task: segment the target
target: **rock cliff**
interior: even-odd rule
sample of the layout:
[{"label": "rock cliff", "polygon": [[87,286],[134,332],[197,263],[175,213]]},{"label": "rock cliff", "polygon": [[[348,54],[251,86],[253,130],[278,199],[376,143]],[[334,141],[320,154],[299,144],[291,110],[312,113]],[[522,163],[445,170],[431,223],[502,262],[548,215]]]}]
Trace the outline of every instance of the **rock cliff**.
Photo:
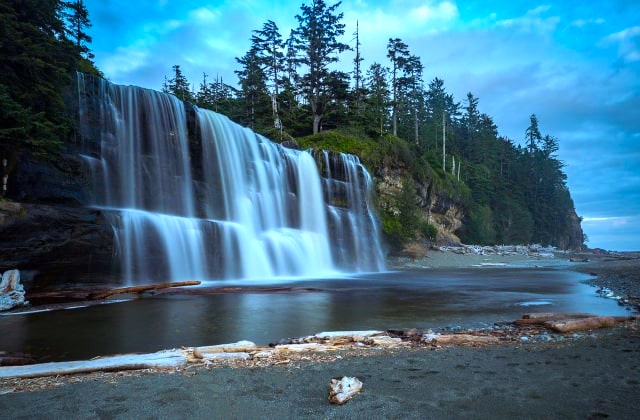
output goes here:
[{"label": "rock cliff", "polygon": [[[418,210],[415,215],[420,223],[430,224],[437,228],[438,233],[435,242],[441,245],[451,245],[460,244],[460,240],[456,234],[457,230],[462,226],[462,222],[466,215],[464,207],[459,201],[442,191],[438,191],[432,180],[427,179],[408,187],[413,188],[415,196],[414,203]],[[398,212],[397,206],[398,198],[406,187],[407,169],[400,166],[387,164],[375,171],[377,193],[379,198],[380,208],[389,209],[393,212]],[[406,246],[404,252],[421,252],[421,245],[425,238],[420,236]]]},{"label": "rock cliff", "polygon": [[62,205],[4,202],[0,203],[0,272],[12,269],[20,269],[23,282],[29,291],[58,284],[71,283],[107,282],[115,280],[112,276],[118,271],[112,269],[113,234],[107,219],[110,215],[100,210]]}]

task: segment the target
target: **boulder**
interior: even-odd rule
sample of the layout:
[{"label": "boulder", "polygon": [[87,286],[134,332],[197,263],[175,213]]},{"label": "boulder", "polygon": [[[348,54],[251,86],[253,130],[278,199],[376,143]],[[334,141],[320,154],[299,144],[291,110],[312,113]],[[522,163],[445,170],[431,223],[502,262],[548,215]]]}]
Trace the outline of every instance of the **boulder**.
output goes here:
[{"label": "boulder", "polygon": [[28,304],[25,300],[25,293],[24,288],[20,281],[20,274],[18,270],[8,270],[3,275],[0,281],[0,311],[4,311]]}]

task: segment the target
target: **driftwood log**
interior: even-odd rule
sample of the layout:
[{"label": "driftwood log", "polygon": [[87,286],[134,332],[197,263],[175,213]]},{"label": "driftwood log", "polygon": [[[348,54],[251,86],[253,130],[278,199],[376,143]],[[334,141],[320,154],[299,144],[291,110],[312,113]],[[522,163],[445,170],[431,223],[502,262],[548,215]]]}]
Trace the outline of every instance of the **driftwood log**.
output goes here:
[{"label": "driftwood log", "polygon": [[596,315],[585,313],[532,313],[528,314],[524,314],[522,319],[517,320],[513,323],[520,326],[535,325],[546,326],[547,323],[551,321],[558,321],[570,319],[582,319],[596,317]]},{"label": "driftwood log", "polygon": [[552,330],[556,332],[564,333],[581,331],[585,331],[602,328],[615,326],[618,322],[614,317],[609,317],[603,316],[601,317],[594,317],[578,319],[571,319],[556,321],[548,321],[547,326]]},{"label": "driftwood log", "polygon": [[31,364],[37,363],[36,362],[32,355],[24,353],[20,353],[0,351],[0,366],[19,366]]},{"label": "driftwood log", "polygon": [[514,324],[521,326],[529,326],[533,325],[545,327],[555,332],[564,333],[584,331],[615,326],[616,324],[635,319],[634,317],[620,316],[597,316],[592,314],[578,313],[532,313],[523,315],[524,318],[514,321]]},{"label": "driftwood log", "polygon": [[121,294],[136,294],[154,290],[165,289],[167,288],[200,285],[201,281],[183,281],[179,282],[174,282],[137,286],[135,286],[113,289],[89,295],[89,299],[104,299],[111,296]]},{"label": "driftwood log", "polygon": [[548,313],[545,312],[541,313],[527,313],[522,316],[523,319],[548,319],[546,320],[555,319],[566,319],[570,318],[574,319],[583,318],[587,318],[596,316],[597,315],[586,313]]},{"label": "driftwood log", "polygon": [[86,289],[64,290],[47,291],[31,293],[26,296],[32,301],[45,302],[60,302],[94,300],[101,300],[113,295],[132,293],[131,294],[143,293],[147,291],[165,289],[174,287],[191,286],[202,284],[200,281],[184,281],[180,282],[172,282],[119,288],[104,290]]},{"label": "driftwood log", "polygon": [[361,391],[363,387],[362,381],[355,377],[344,377],[341,379],[331,379],[329,386],[329,399],[332,404],[343,405]]},{"label": "driftwood log", "polygon": [[486,345],[499,343],[499,338],[494,336],[485,336],[469,334],[466,334],[449,334],[437,335],[429,337],[427,336],[423,341],[434,344],[441,345]]}]

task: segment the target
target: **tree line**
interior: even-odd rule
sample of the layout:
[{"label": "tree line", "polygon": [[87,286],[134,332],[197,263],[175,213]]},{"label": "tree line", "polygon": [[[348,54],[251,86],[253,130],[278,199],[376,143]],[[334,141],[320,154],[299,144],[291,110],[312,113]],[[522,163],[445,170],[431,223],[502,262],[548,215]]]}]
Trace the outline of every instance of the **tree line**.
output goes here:
[{"label": "tree line", "polygon": [[[275,140],[295,139],[304,144],[327,129],[356,135],[356,142],[370,141],[383,147],[386,154],[409,169],[410,177],[403,183],[413,190],[417,184],[432,184],[431,195],[445,192],[458,198],[467,209],[469,216],[459,233],[463,242],[484,244],[503,243],[537,243],[566,246],[574,205],[567,187],[563,164],[557,157],[558,141],[554,136],[541,134],[537,117],[534,113],[519,142],[501,135],[492,118],[479,110],[479,99],[470,92],[461,103],[446,91],[443,79],[436,77],[427,83],[423,80],[425,68],[420,57],[411,53],[409,46],[399,38],[390,38],[386,46],[388,63],[372,63],[366,70],[362,68],[361,42],[357,28],[351,46],[339,41],[345,32],[339,1],[330,6],[323,0],[313,0],[302,6],[296,18],[298,25],[285,40],[274,21],[268,20],[252,33],[250,50],[237,59],[237,88],[217,78],[210,83],[205,73],[197,92],[183,74],[179,65],[174,65],[172,77],[164,80],[163,90],[202,107],[213,109]],[[385,231],[400,243],[421,234],[420,223],[414,223],[416,204],[411,192],[404,198],[400,195],[392,209],[382,209]],[[355,51],[354,63],[336,69],[342,53],[348,50]],[[354,143],[337,140],[333,144],[334,148]],[[369,163],[375,172],[380,160]]]}]

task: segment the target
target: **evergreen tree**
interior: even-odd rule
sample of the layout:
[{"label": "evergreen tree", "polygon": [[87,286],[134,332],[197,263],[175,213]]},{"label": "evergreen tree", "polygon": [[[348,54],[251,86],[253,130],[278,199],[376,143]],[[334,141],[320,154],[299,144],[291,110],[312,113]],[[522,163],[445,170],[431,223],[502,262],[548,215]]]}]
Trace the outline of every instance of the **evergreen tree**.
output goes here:
[{"label": "evergreen tree", "polygon": [[359,35],[359,24],[356,20],[355,44],[355,48],[356,54],[354,59],[354,63],[353,78],[355,83],[355,87],[353,93],[354,101],[354,107],[358,116],[361,110],[361,105],[362,97],[364,93],[363,84],[363,79],[361,66],[363,59],[360,53],[360,44],[361,46]]},{"label": "evergreen tree", "polygon": [[373,63],[367,72],[367,82],[368,94],[367,101],[369,109],[370,120],[379,128],[378,132],[380,136],[384,133],[388,118],[388,109],[387,107],[390,102],[387,77],[388,77],[389,70],[378,63]]},{"label": "evergreen tree", "polygon": [[349,83],[350,77],[348,73],[339,71],[331,71],[326,80],[326,89],[328,96],[330,106],[327,107],[327,113],[321,122],[320,129],[321,131],[326,128],[337,128],[343,126],[348,126],[350,123],[348,109],[350,96]]},{"label": "evergreen tree", "polygon": [[217,76],[214,82],[209,84],[209,89],[211,92],[213,102],[208,108],[213,110],[213,111],[227,115],[236,122],[241,122],[244,116],[243,107],[240,103],[238,90],[230,85],[226,84],[220,76]]},{"label": "evergreen tree", "polygon": [[63,2],[64,6],[67,10],[63,15],[69,24],[69,26],[66,30],[67,35],[75,45],[80,55],[87,60],[91,60],[94,58],[94,54],[89,50],[88,44],[92,42],[92,38],[86,33],[86,29],[91,27],[92,25],[89,19],[88,12],[82,0],[75,0]]},{"label": "evergreen tree", "polygon": [[203,77],[202,81],[199,86],[199,89],[195,96],[195,101],[198,106],[203,108],[212,109],[214,108],[215,101],[211,84],[207,82],[208,75],[203,72]]},{"label": "evergreen tree", "polygon": [[313,133],[319,133],[322,119],[329,110],[331,98],[327,86],[328,80],[331,76],[329,69],[329,64],[339,61],[338,54],[349,49],[348,45],[337,40],[344,34],[344,24],[340,23],[343,17],[343,13],[338,13],[337,8],[341,5],[341,1],[331,6],[327,6],[324,0],[312,0],[310,5],[301,5],[302,14],[296,16],[299,26],[293,33],[292,44],[296,52],[296,61],[307,68],[307,72],[301,79],[302,90],[308,100],[313,116]]},{"label": "evergreen tree", "polygon": [[481,116],[478,107],[479,98],[478,100],[470,91],[467,95],[467,103],[462,118],[463,134],[461,151],[463,156],[468,160],[475,162],[478,162],[478,154],[476,141],[480,127],[480,122]]},{"label": "evergreen tree", "polygon": [[242,124],[258,130],[269,124],[266,121],[270,120],[271,108],[269,105],[271,101],[267,88],[265,74],[261,66],[261,61],[257,54],[257,50],[253,48],[241,58],[236,58],[237,62],[242,65],[242,69],[234,71],[238,75],[240,86],[240,90],[245,109],[244,116],[241,120]]},{"label": "evergreen tree", "polygon": [[433,150],[437,151],[442,140],[442,132],[443,128],[442,123],[443,119],[443,115],[448,115],[450,120],[455,120],[459,113],[460,104],[454,101],[453,95],[447,93],[442,79],[436,77],[428,84],[428,89],[425,93],[425,122],[426,126],[424,130],[427,138],[430,139],[424,149],[429,150],[433,144]]},{"label": "evergreen tree", "polygon": [[279,99],[280,87],[282,83],[282,75],[284,72],[284,43],[278,29],[277,25],[269,19],[263,26],[262,30],[254,31],[252,38],[252,47],[256,52],[256,57],[269,84],[271,89],[272,107],[273,118],[276,128],[282,128],[282,122],[279,115]]},{"label": "evergreen tree", "polygon": [[34,153],[49,156],[59,150],[71,124],[64,116],[63,89],[71,83],[71,75],[76,66],[78,58],[75,47],[66,37],[66,32],[62,16],[62,5],[60,1],[50,0],[27,0],[18,2],[0,2],[0,153],[5,158],[13,156],[20,150],[26,149]]},{"label": "evergreen tree", "polygon": [[538,123],[537,116],[533,113],[530,117],[530,123],[529,127],[525,130],[525,138],[527,146],[527,149],[532,156],[539,149],[538,144],[542,139],[542,137],[538,127]]},{"label": "evergreen tree", "polygon": [[166,81],[166,92],[174,95],[181,100],[189,102],[193,101],[193,94],[191,91],[190,84],[187,79],[182,72],[180,65],[175,64],[172,68],[174,73],[174,77]]},{"label": "evergreen tree", "polygon": [[398,81],[398,90],[401,92],[402,102],[406,104],[405,108],[404,106],[402,138],[409,139],[413,138],[415,144],[419,145],[419,130],[420,122],[419,118],[424,112],[424,96],[422,75],[423,67],[419,57],[412,54],[406,62],[404,75]]},{"label": "evergreen tree", "polygon": [[406,67],[410,57],[407,45],[398,38],[392,39],[390,37],[387,46],[387,56],[390,60],[392,64],[391,69],[391,81],[392,103],[392,131],[394,136],[398,136],[398,115],[400,103],[399,98],[399,87],[401,74],[406,70]]}]

